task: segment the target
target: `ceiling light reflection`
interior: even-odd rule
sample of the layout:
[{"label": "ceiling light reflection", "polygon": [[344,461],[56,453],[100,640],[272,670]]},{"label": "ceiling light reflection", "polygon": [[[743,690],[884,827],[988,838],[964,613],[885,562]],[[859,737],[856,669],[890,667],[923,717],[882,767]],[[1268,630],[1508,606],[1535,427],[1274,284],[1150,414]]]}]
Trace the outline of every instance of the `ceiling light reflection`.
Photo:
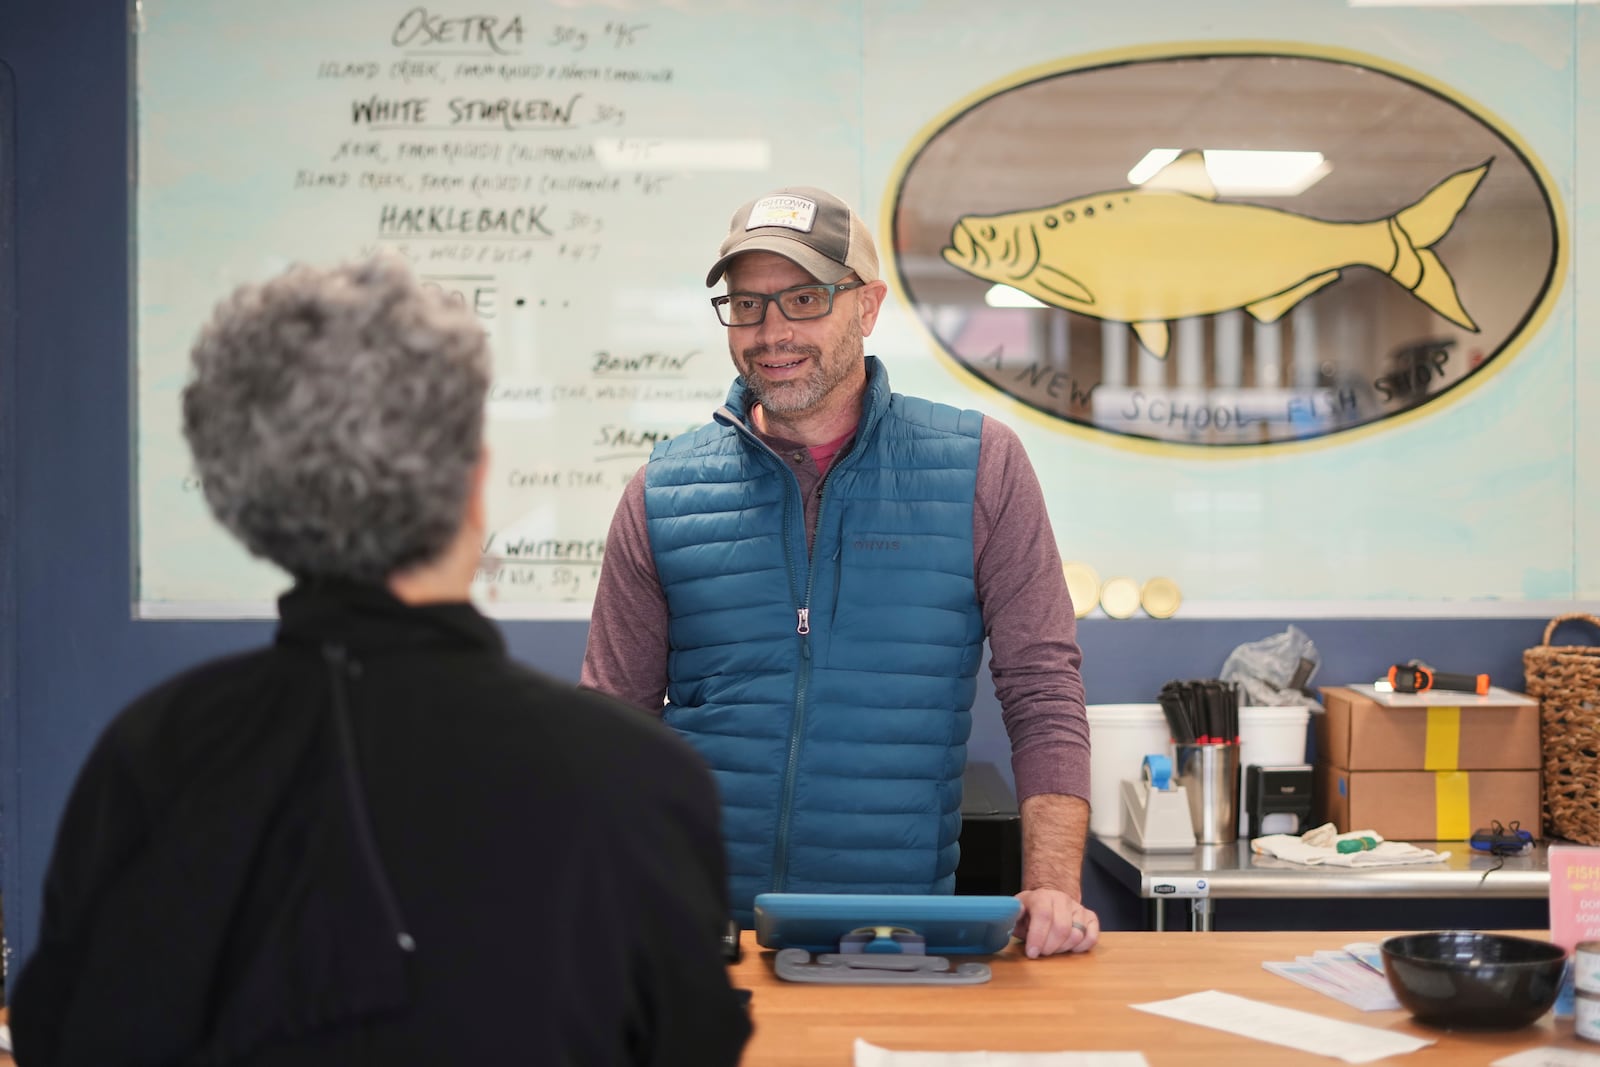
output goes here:
[{"label": "ceiling light reflection", "polygon": [[[1203,149],[1206,172],[1220,196],[1293,196],[1305,191],[1328,174],[1333,167],[1320,152],[1267,150]],[[1134,185],[1143,185],[1180,156],[1181,150],[1173,148],[1157,148],[1149,151],[1128,173],[1128,180]]]}]

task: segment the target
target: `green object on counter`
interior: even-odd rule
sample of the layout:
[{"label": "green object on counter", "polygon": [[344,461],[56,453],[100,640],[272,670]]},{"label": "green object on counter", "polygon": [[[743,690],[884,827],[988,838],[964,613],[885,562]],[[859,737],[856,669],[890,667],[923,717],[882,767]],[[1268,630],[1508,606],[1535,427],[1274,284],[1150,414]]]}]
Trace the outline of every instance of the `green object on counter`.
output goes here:
[{"label": "green object on counter", "polygon": [[1378,843],[1376,839],[1370,836],[1364,836],[1357,838],[1340,840],[1336,844],[1337,853],[1343,854],[1375,849]]}]

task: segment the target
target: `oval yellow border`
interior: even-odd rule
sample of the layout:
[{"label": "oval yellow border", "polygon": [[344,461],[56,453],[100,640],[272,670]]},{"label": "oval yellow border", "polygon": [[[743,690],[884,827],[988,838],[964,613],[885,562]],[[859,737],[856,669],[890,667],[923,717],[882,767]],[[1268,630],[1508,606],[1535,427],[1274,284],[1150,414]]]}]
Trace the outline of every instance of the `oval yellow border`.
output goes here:
[{"label": "oval yellow border", "polygon": [[[1569,260],[1569,227],[1562,199],[1544,163],[1515,130],[1494,113],[1443,82],[1392,61],[1351,49],[1298,42],[1261,40],[1217,40],[1139,45],[1084,54],[1062,62],[1046,62],[1024,68],[962,97],[921,128],[896,161],[881,200],[879,247],[893,249],[891,228],[896,194],[912,160],[952,119],[984,101],[1044,77],[1128,62],[1235,55],[1278,55],[1343,62],[1389,74],[1438,94],[1478,118],[1522,155],[1546,194],[1555,222],[1556,258],[1550,285],[1520,331],[1510,338],[1489,365],[1450,390],[1452,408],[1502,371],[1542,329],[1565,286]],[[1022,418],[1042,428],[1122,450],[1167,458],[1206,459],[1222,462],[1241,458],[1260,459],[1340,447],[1439,414],[1441,409],[1427,404],[1356,428],[1304,440],[1222,446],[1151,440],[1092,429],[1047,415],[973,375],[944,349],[917,314],[909,317],[925,337],[934,356],[968,389],[994,394]],[[902,307],[913,307],[895,269],[883,272]]]}]

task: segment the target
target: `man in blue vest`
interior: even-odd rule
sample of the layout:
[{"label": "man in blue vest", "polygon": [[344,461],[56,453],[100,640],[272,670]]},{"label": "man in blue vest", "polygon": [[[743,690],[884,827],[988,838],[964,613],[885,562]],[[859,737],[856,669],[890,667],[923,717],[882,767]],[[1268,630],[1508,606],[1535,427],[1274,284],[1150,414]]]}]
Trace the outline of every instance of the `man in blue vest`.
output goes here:
[{"label": "man in blue vest", "polygon": [[966,744],[984,642],[1008,734],[1023,823],[1023,915],[1017,931],[1029,956],[1088,950],[1099,937],[1098,919],[1081,901],[1080,875],[1088,821],[1089,746],[1074,615],[1038,479],[1016,435],[993,418],[889,391],[886,368],[863,350],[887,297],[870,231],[845,203],[821,189],[797,186],[757,198],[737,210],[706,285],[727,279],[727,293],[712,299],[739,376],[710,425],[660,444],[626,490],[612,521],[581,682],[662,716],[705,756],[720,784],[734,913],[748,926],[757,892],[946,893],[954,889]]}]

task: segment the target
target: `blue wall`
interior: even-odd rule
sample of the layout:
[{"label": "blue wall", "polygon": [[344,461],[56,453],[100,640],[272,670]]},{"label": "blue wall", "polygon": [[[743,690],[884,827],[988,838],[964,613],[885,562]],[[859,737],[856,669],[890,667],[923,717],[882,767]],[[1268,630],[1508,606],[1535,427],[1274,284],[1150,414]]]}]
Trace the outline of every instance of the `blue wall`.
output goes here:
[{"label": "blue wall", "polygon": [[[6,211],[0,206],[0,745],[0,833],[5,929],[14,964],[32,949],[39,919],[40,884],[62,803],[88,747],[114,712],[142,689],[197,660],[267,640],[267,624],[132,621],[131,370],[131,43],[126,12],[109,0],[9,0],[0,6],[0,64],[15,76],[15,139],[0,151],[15,158],[14,190],[0,182],[0,205],[14,195],[15,233],[5,232]],[[1445,669],[1489,671],[1499,685],[1521,686],[1521,650],[1541,640],[1541,620],[1356,620],[1299,622],[1322,651],[1321,684],[1373,679],[1395,660],[1419,656]],[[1097,703],[1148,702],[1168,678],[1212,677],[1234,645],[1282,630],[1286,620],[1210,622],[1095,619],[1081,630],[1090,700]],[[532,666],[575,680],[587,630],[582,623],[507,624],[513,653]],[[972,754],[1010,770],[997,707],[983,685]],[[1296,501],[1311,522],[1324,501]],[[15,280],[15,317],[7,304]]]}]

